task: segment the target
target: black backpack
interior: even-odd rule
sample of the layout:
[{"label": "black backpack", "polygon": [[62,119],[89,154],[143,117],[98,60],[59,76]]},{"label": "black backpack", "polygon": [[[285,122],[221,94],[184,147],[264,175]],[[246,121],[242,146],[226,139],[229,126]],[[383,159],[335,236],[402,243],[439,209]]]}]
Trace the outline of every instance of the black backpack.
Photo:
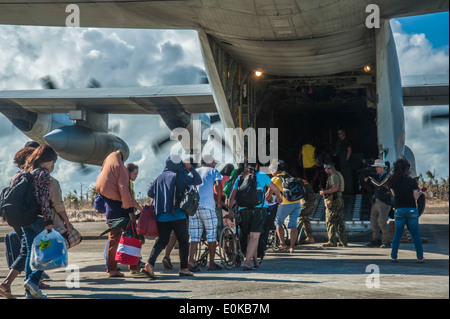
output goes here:
[{"label": "black backpack", "polygon": [[240,176],[238,182],[238,188],[236,193],[236,197],[238,206],[242,207],[251,208],[262,204],[264,200],[264,194],[262,190],[258,190],[257,186],[256,177],[256,173],[249,173],[246,177]]},{"label": "black backpack", "polygon": [[22,173],[15,181],[11,187],[7,187],[0,193],[0,214],[7,222],[12,227],[24,227],[30,225],[35,222],[40,211],[40,207],[34,194],[34,176],[30,173]]},{"label": "black backpack", "polygon": [[174,181],[174,195],[173,204],[175,208],[179,208],[183,211],[190,216],[194,216],[197,211],[199,206],[200,198],[197,188],[194,186],[189,189],[183,191],[179,189],[177,181],[178,179],[178,173],[176,173]]},{"label": "black backpack", "polygon": [[279,175],[282,181],[282,185],[283,189],[282,191],[283,195],[286,199],[287,200],[291,202],[299,200],[305,197],[306,193],[306,190],[304,184],[301,180],[287,174],[285,175]]},{"label": "black backpack", "polygon": [[181,197],[179,205],[179,208],[183,211],[190,216],[194,216],[197,211],[199,206],[200,198],[198,191],[196,187],[192,187],[192,188],[185,192]]}]

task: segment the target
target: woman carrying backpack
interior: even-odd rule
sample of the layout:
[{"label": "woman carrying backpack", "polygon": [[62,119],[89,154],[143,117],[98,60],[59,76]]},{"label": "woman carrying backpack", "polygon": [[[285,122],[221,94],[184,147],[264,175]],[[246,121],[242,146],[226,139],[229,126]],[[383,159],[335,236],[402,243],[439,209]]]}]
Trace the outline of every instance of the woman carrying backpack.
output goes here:
[{"label": "woman carrying backpack", "polygon": [[[16,299],[11,293],[11,285],[17,276],[25,269],[25,265],[27,256],[27,251],[26,242],[22,231],[22,227],[14,227],[14,230],[20,240],[21,247],[20,248],[19,253],[14,261],[10,266],[10,270],[7,276],[4,281],[0,285],[0,295],[8,299]],[[36,147],[29,147],[25,146],[15,154],[14,158],[14,162],[20,170],[14,175],[10,182],[10,187],[14,184],[17,179],[24,173],[24,167],[27,159],[34,151]]]},{"label": "woman carrying backpack", "polygon": [[31,256],[32,244],[35,237],[44,230],[49,230],[53,229],[53,220],[50,202],[50,174],[54,169],[54,165],[57,159],[57,155],[54,149],[47,145],[41,145],[28,157],[23,171],[31,173],[34,179],[34,193],[40,208],[40,213],[36,221],[32,224],[21,228],[25,237],[27,249],[27,256],[25,266],[25,281],[24,286],[26,290],[26,298],[35,298],[42,299],[47,297],[39,290],[39,284],[43,271],[37,270],[32,270],[30,262]]}]

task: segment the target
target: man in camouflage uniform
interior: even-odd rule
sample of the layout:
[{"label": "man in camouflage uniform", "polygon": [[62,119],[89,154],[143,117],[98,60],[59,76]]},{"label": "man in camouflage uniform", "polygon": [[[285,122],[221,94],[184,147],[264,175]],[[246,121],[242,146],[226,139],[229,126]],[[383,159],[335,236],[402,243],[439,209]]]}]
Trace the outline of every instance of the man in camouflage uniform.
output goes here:
[{"label": "man in camouflage uniform", "polygon": [[305,187],[306,192],[306,196],[300,200],[301,206],[301,214],[298,221],[300,226],[301,223],[307,237],[300,244],[314,244],[315,242],[310,221],[310,217],[314,211],[319,202],[319,200],[316,195],[311,184],[309,184],[306,180],[302,179]]},{"label": "man in camouflage uniform", "polygon": [[344,188],[344,180],[342,176],[335,168],[333,163],[327,163],[324,165],[325,171],[328,175],[326,189],[320,191],[320,195],[324,196],[324,200],[326,209],[326,224],[328,236],[328,242],[322,245],[325,247],[337,247],[336,232],[338,233],[339,239],[339,245],[345,247],[347,246],[347,242],[344,218],[344,203],[342,195]]}]

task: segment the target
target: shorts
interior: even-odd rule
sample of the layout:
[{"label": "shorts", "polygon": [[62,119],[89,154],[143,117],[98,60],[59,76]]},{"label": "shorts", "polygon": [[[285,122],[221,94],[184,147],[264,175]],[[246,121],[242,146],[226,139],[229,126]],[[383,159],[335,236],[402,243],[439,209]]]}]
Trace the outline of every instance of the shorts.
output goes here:
[{"label": "shorts", "polygon": [[204,228],[205,228],[206,232],[206,242],[216,242],[217,238],[217,231],[218,219],[215,210],[213,210],[199,206],[197,212],[193,216],[189,217],[189,233],[191,242],[200,242]]},{"label": "shorts", "polygon": [[250,209],[244,209],[239,211],[241,218],[240,226],[243,233],[248,234],[252,232],[256,232],[261,233],[265,231],[267,226],[267,212],[266,208],[254,208]]},{"label": "shorts", "polygon": [[285,219],[289,216],[289,219],[288,228],[296,228],[297,226],[297,221],[299,216],[301,212],[301,207],[299,203],[291,203],[293,204],[280,205],[278,206],[277,213],[275,220],[275,224],[276,226],[280,226],[284,224]]}]

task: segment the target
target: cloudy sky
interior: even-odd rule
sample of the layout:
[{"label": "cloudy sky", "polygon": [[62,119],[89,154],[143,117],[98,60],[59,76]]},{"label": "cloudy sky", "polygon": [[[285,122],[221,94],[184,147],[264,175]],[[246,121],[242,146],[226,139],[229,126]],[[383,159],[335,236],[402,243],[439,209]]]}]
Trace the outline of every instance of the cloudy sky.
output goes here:
[{"label": "cloudy sky", "polygon": [[[40,77],[51,75],[59,88],[84,88],[92,76],[105,87],[148,86],[198,83],[204,73],[204,66],[196,33],[191,31],[89,29],[5,26],[0,26],[0,90],[31,89],[41,89]],[[398,50],[402,75],[431,74],[449,74],[449,62],[448,13],[411,18],[392,21]],[[129,145],[131,152],[128,162],[134,162],[141,167],[135,190],[145,195],[149,183],[162,171],[165,155],[155,155],[151,149],[151,141],[170,132],[158,116],[120,116],[110,115],[110,126],[120,129],[116,133]],[[406,143],[415,151],[418,173],[425,173],[427,169],[435,170],[439,177],[449,176],[449,135],[448,120],[424,127],[422,123],[423,114],[429,110],[420,107],[406,109]],[[0,114],[0,143],[3,149],[0,153],[0,187],[5,186],[16,170],[11,161],[15,153],[29,139]],[[58,160],[54,175],[61,183],[64,194],[74,189],[78,191],[94,184],[100,168],[95,167],[89,175],[80,175],[78,165],[62,160]],[[449,110],[447,105],[438,109]]]}]

